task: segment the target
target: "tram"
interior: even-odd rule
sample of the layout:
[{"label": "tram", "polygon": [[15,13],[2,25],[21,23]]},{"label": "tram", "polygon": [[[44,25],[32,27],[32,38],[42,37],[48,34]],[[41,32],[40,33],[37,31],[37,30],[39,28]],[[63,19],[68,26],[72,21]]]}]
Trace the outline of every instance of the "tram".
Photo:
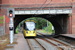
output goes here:
[{"label": "tram", "polygon": [[23,31],[24,37],[36,37],[36,21],[34,20],[25,20],[23,24]]}]

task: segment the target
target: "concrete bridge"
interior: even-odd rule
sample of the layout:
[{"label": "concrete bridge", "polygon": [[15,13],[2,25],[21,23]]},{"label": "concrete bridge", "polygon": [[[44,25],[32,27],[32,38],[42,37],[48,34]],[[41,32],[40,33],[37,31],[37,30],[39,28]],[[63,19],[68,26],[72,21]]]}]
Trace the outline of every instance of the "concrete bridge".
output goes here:
[{"label": "concrete bridge", "polygon": [[[4,1],[6,0],[1,0],[0,5],[0,16],[2,17],[4,14],[6,19],[5,26],[6,26],[5,29],[6,31],[4,32],[9,33],[9,29],[8,25],[9,23],[9,19],[6,14],[7,14],[7,8],[13,7],[15,10],[15,18],[13,18],[14,20],[14,29],[16,29],[17,25],[23,20],[30,17],[41,17],[46,19],[50,21],[53,25],[55,29],[55,34],[75,34],[75,30],[74,32],[75,28],[75,19],[74,21],[75,17],[74,18],[75,14],[74,16],[75,10],[75,5],[74,7],[75,4],[74,3],[75,1],[71,0],[66,1],[68,0],[51,0],[53,1],[47,0],[29,0],[31,1],[25,0],[16,0],[18,1],[13,0],[9,1],[11,0],[8,0]],[[1,26],[3,26],[2,22],[0,25]]]}]

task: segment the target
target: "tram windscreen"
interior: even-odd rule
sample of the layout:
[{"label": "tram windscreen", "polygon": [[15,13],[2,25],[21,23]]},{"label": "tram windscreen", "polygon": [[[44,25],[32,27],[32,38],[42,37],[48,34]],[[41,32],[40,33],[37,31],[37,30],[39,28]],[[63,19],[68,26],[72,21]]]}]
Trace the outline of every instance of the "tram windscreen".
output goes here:
[{"label": "tram windscreen", "polygon": [[26,22],[26,28],[31,31],[35,29],[35,23],[33,22]]}]

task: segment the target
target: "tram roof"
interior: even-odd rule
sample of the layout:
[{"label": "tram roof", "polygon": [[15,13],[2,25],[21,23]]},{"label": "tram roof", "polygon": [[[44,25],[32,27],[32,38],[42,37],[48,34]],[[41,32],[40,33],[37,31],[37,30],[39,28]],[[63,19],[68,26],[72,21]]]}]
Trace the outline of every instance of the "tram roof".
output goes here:
[{"label": "tram roof", "polygon": [[24,23],[29,22],[35,22],[35,23],[37,22],[33,19],[27,19],[27,21],[26,19]]}]

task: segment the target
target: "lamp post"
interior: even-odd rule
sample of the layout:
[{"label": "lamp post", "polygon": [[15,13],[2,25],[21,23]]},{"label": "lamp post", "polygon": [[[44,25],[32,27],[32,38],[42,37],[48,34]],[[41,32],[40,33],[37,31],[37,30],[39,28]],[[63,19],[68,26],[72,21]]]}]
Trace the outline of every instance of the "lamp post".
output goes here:
[{"label": "lamp post", "polygon": [[47,35],[48,33],[48,19],[47,21]]}]

